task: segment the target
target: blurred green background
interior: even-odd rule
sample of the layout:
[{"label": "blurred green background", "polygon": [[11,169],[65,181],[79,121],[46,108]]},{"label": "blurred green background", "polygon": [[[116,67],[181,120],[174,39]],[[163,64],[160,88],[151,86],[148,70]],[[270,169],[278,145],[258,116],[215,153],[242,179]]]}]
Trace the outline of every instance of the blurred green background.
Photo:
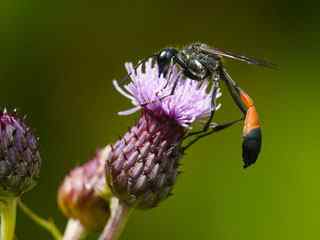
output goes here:
[{"label": "blurred green background", "polygon": [[[43,161],[41,180],[36,188],[25,195],[24,201],[41,215],[54,218],[62,230],[66,221],[56,207],[56,191],[64,175],[74,166],[85,161],[92,156],[97,148],[114,141],[133,123],[137,116],[123,117],[116,115],[117,111],[129,108],[131,104],[111,87],[111,79],[124,77],[123,62],[136,61],[168,45],[180,46],[195,41],[201,41],[217,47],[232,50],[261,58],[265,58],[279,65],[280,70],[275,71],[230,61],[225,63],[234,79],[254,98],[263,123],[263,150],[258,162],[248,170],[242,170],[241,153],[241,125],[237,126],[203,140],[193,147],[183,159],[183,172],[176,186],[174,196],[161,204],[158,208],[148,211],[136,211],[132,216],[121,239],[209,239],[226,240],[315,239],[319,237],[320,217],[320,178],[318,110],[319,84],[319,1],[228,1],[168,1],[108,1],[104,0],[78,1],[2,0],[0,4],[0,80],[1,84],[0,105],[12,109],[16,107],[29,116],[28,120],[41,138],[41,150]],[[18,217],[17,234],[18,239],[50,239],[49,235],[20,212]],[[216,121],[236,119],[241,115],[224,90],[221,109],[217,115]]]}]

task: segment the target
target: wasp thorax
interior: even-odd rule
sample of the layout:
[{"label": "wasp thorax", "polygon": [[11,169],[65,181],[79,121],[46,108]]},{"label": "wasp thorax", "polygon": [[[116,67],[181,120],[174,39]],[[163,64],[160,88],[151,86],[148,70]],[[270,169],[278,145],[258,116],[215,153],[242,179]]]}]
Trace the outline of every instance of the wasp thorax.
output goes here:
[{"label": "wasp thorax", "polygon": [[207,70],[204,66],[198,59],[194,58],[189,61],[188,70],[191,73],[199,79],[204,79],[208,74]]},{"label": "wasp thorax", "polygon": [[106,168],[107,180],[114,194],[130,206],[141,208],[150,208],[154,207],[161,201],[168,197],[175,183],[178,172],[179,160],[181,155],[180,150],[180,142],[185,130],[174,121],[162,116],[156,116],[152,111],[144,111],[138,123],[127,132],[122,139],[118,141],[113,145],[110,157],[107,161]]},{"label": "wasp thorax", "polygon": [[210,75],[209,68],[208,70],[207,63],[207,58],[208,57],[203,54],[196,52],[189,48],[187,48],[183,50],[178,55],[181,63],[183,63],[184,67],[184,74],[188,77],[195,80],[203,80]]}]

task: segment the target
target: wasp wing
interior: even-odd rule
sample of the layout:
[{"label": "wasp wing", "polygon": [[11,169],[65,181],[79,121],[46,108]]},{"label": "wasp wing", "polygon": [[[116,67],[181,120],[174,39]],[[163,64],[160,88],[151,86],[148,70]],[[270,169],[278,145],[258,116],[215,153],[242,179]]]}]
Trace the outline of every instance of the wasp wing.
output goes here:
[{"label": "wasp wing", "polygon": [[277,67],[276,65],[265,60],[253,58],[254,57],[249,57],[239,54],[228,51],[215,48],[211,48],[203,45],[201,47],[200,45],[200,50],[206,53],[220,56],[236,60],[247,63],[248,64],[252,64],[261,66],[269,68],[276,69]]}]

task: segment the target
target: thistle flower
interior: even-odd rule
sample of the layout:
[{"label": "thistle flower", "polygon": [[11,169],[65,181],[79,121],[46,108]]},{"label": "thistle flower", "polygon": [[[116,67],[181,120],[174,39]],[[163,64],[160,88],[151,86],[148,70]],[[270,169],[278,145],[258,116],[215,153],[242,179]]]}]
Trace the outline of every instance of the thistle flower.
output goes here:
[{"label": "thistle flower", "polygon": [[[113,82],[115,87],[121,94],[130,99],[135,107],[118,113],[122,115],[128,115],[141,109],[141,116],[136,125],[131,128],[123,137],[113,145],[106,166],[107,181],[113,193],[121,200],[129,206],[137,208],[152,208],[170,195],[179,172],[179,162],[183,153],[181,146],[183,138],[194,122],[208,117],[211,112],[220,108],[212,100],[212,94],[216,94],[213,98],[217,98],[221,95],[219,91],[214,91],[207,80],[201,82],[185,78],[176,65],[171,65],[167,76],[159,75],[158,65],[149,60],[144,66],[140,65],[135,71],[132,63],[125,64],[132,81],[121,89],[116,80]],[[175,84],[176,88],[172,91]]]},{"label": "thistle flower", "polygon": [[24,122],[24,120],[18,117],[16,113],[9,113],[5,110],[0,113],[0,204],[1,226],[0,239],[7,240],[12,240],[14,236],[16,217],[16,208],[19,197],[25,192],[34,187],[39,176],[41,161],[40,155],[38,149],[38,141],[28,126]]},{"label": "thistle flower", "polygon": [[17,197],[34,187],[39,176],[41,161],[40,155],[38,149],[38,142],[36,138],[29,127],[25,124],[23,120],[14,113],[8,113],[5,109],[0,115],[0,197]]},{"label": "thistle flower", "polygon": [[81,166],[77,167],[70,172],[65,178],[58,191],[58,204],[63,213],[70,218],[79,220],[86,230],[91,231],[98,231],[102,229],[106,222],[110,214],[108,200],[111,194],[105,183],[105,178],[104,169],[105,161],[110,151],[108,147],[104,148],[104,149],[97,151],[96,156],[91,160]]}]

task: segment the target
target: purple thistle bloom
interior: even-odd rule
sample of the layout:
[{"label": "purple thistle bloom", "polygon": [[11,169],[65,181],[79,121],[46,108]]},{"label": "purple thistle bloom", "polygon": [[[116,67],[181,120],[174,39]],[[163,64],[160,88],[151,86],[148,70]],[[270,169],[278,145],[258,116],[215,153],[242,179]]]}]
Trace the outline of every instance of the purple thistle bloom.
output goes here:
[{"label": "purple thistle bloom", "polygon": [[[176,65],[171,65],[167,76],[159,75],[158,66],[150,60],[145,63],[144,70],[141,64],[135,72],[132,63],[125,64],[132,80],[133,81],[121,88],[116,81],[113,82],[115,87],[121,94],[130,99],[135,108],[118,113],[122,115],[128,115],[141,109],[141,116],[136,125],[129,129],[124,137],[111,146],[111,153],[107,161],[106,168],[107,182],[115,195],[129,206],[139,208],[148,208],[155,207],[161,201],[167,198],[172,190],[178,174],[179,162],[182,155],[181,143],[187,131],[191,128],[191,124],[198,120],[208,117],[212,111],[216,111],[219,106],[215,105],[211,97],[218,98],[221,94],[216,90],[216,96],[212,96],[214,87],[210,87],[207,80],[200,82],[186,78]],[[177,80],[177,84],[173,94],[172,89]]]},{"label": "purple thistle bloom", "polygon": [[[132,62],[125,65],[127,70],[130,75],[132,82],[125,86],[124,85],[125,91],[118,85],[117,81],[113,81],[115,88],[126,97],[130,99],[135,107],[127,111],[119,112],[120,115],[128,115],[142,108],[149,110],[158,115],[165,115],[169,118],[175,121],[180,125],[184,127],[189,127],[194,121],[208,117],[212,111],[215,111],[221,106],[212,104],[212,96],[213,88],[208,93],[208,81],[201,82],[185,78],[177,66],[173,65],[171,68],[167,78],[162,75],[159,77],[158,65],[152,66],[151,59],[145,63],[145,71],[142,70],[142,66],[141,64],[135,72]],[[171,95],[172,89],[176,81],[178,81],[173,94]],[[221,97],[221,93],[218,91],[215,98]]]}]

